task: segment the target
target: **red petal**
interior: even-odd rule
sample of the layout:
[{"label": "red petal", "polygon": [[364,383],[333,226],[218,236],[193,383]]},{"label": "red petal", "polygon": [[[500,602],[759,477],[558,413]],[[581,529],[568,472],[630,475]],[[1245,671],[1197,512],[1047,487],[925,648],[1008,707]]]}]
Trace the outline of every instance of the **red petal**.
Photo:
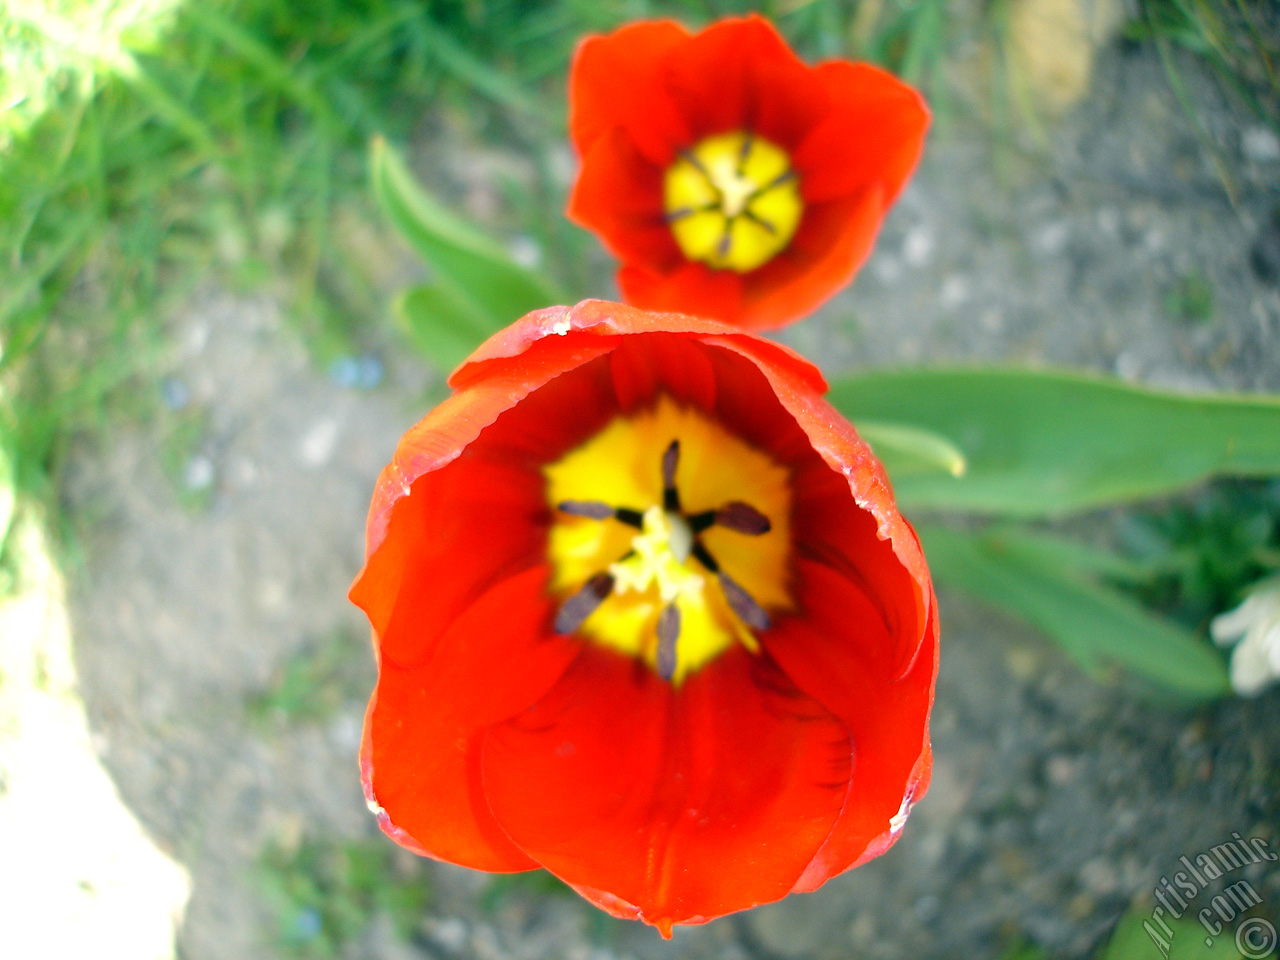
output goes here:
[{"label": "red petal", "polygon": [[[798,498],[821,497],[826,489],[836,501],[847,502],[846,488],[857,505],[874,517],[877,539],[891,543],[894,556],[910,578],[916,627],[913,634],[921,636],[931,611],[928,586],[930,579],[919,542],[910,526],[898,512],[889,481],[880,462],[846,419],[818,394],[804,377],[807,365],[795,366],[778,362],[767,347],[762,354],[760,346],[771,342],[753,337],[717,338],[713,341],[752,361],[765,377],[780,402],[807,437],[812,448],[835,473],[835,480],[822,473],[804,475],[814,477],[814,489],[798,488]],[[896,580],[900,575],[891,564],[868,563],[865,570],[878,569]],[[803,484],[803,478],[797,474],[796,483]],[[819,517],[814,524],[820,526],[823,522]]]},{"label": "red petal", "polygon": [[825,839],[843,803],[850,770],[850,743],[844,727],[760,658],[736,648],[674,689],[645,667],[608,651],[588,647],[555,687],[528,711],[494,728],[486,739],[483,758],[485,791],[495,815],[518,845],[559,877],[586,890],[609,891],[608,907],[623,912],[632,904],[644,920],[661,927],[680,922],[696,922],[785,896]]},{"label": "red petal", "polygon": [[806,209],[801,225],[789,246],[771,261],[744,277],[742,325],[750,329],[774,328],[811,313],[848,284],[869,255],[884,215],[884,202],[877,190],[873,188],[853,199],[818,205]]},{"label": "red petal", "polygon": [[806,395],[821,405],[809,413],[843,422],[834,411],[817,397],[813,384],[805,379],[784,390],[784,398],[762,400],[761,390],[769,390],[769,380],[756,364],[765,363],[772,370],[775,384],[807,372],[807,363],[786,374],[787,366],[771,358],[748,359],[743,352],[769,342],[739,336],[724,350],[712,350],[711,361],[716,372],[717,418],[733,432],[790,467],[794,496],[791,521],[794,549],[798,558],[816,561],[863,588],[888,630],[883,653],[892,661],[894,677],[905,671],[917,655],[924,631],[928,577],[914,532],[898,515],[884,476],[870,449],[855,434],[835,436],[808,419],[796,420],[795,407]]},{"label": "red petal", "polygon": [[734,326],[742,315],[742,275],[729,270],[713,270],[700,263],[686,261],[670,272],[657,272],[637,265],[625,264],[616,277],[626,302],[648,310],[681,311],[694,315],[710,317]]},{"label": "red petal", "polygon": [[691,135],[686,147],[709,135],[734,130],[752,130],[790,151],[829,110],[827,87],[794,53],[770,22],[756,15],[741,19],[722,19],[692,37],[669,56],[663,79],[666,89],[684,117]]},{"label": "red petal", "polygon": [[861,192],[877,186],[885,209],[891,204],[918,163],[930,117],[921,95],[882,69],[870,65],[835,61],[817,66],[817,76],[825,85],[832,107],[825,120],[813,127],[791,158],[801,175],[801,190],[807,205]]},{"label": "red petal", "polygon": [[714,409],[716,392],[715,373],[706,349],[695,342],[669,334],[656,334],[651,337],[627,337],[609,357],[610,367],[620,412],[629,412],[652,401],[662,392],[666,392],[678,402],[705,410]]},{"label": "red petal", "polygon": [[[618,346],[620,335],[661,332],[706,339],[738,335],[741,330],[718,321],[685,313],[647,311],[627,304],[588,299],[572,307],[555,307],[533,312],[488,339],[451,375],[450,384],[458,389],[501,379],[503,388],[518,391],[520,396],[554,377]],[[752,337],[748,339],[764,362],[777,363],[814,383],[825,385],[818,370],[786,347]]]},{"label": "red petal", "polygon": [[620,128],[649,160],[663,170],[673,161],[676,150],[691,143],[689,130],[662,87],[661,76],[670,54],[688,40],[689,33],[674,21],[655,21],[630,24],[607,36],[589,37],[580,44],[571,66],[569,79],[570,137],[580,157],[587,156],[597,139],[613,128]]},{"label": "red petal", "polygon": [[597,233],[612,254],[622,260],[646,265],[660,271],[672,269],[684,260],[665,217],[663,194],[663,170],[643,157],[620,128],[611,128],[596,138],[587,152],[568,203],[567,216],[576,223]]},{"label": "red petal", "polygon": [[[546,525],[536,523],[547,511],[541,496],[541,477],[520,467],[469,457],[416,480],[411,496],[399,500],[383,541],[370,557],[351,593],[351,599],[365,610],[378,638],[381,659],[403,666],[413,665],[428,657],[453,619],[494,583],[544,561]],[[484,551],[475,550],[477,542],[488,545]]]},{"label": "red petal", "polygon": [[377,805],[382,828],[399,841],[433,857],[478,869],[506,871],[530,869],[537,865],[510,842],[485,804],[480,781],[480,732],[527,707],[558,679],[581,648],[580,641],[555,636],[550,629],[551,603],[543,594],[549,571],[540,565],[495,585],[452,622],[428,661],[408,670],[384,661],[367,722],[362,754],[363,777],[368,800]]},{"label": "red petal", "polygon": [[[833,831],[794,888],[801,892],[815,889],[831,877],[882,852],[897,839],[909,808],[927,789],[931,757],[927,729],[937,668],[937,624],[931,612],[921,649],[907,673],[899,677],[892,652],[895,643],[877,605],[856,584],[820,564],[799,560],[801,613],[784,619],[763,640],[765,649],[796,685],[841,719],[851,731],[855,759],[849,797]],[[901,813],[904,820],[889,822]]]}]

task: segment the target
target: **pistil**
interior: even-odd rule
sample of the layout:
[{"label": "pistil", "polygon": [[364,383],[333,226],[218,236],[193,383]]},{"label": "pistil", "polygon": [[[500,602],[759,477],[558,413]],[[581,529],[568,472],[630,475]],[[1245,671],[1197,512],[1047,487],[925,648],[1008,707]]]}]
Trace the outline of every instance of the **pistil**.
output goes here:
[{"label": "pistil", "polygon": [[714,525],[749,536],[759,536],[772,529],[768,517],[744,501],[731,501],[720,508],[687,515],[683,512],[676,478],[680,456],[680,440],[671,440],[661,457],[662,503],[643,510],[628,506],[614,506],[600,500],[563,500],[556,507],[565,514],[603,522],[614,520],[638,529],[626,553],[606,569],[595,574],[560,604],[555,620],[555,630],[563,635],[577,632],[610,595],[655,593],[661,606],[654,625],[654,664],[658,675],[671,682],[679,672],[682,623],[681,603],[705,603],[706,578],[690,565],[692,559],[718,581],[728,607],[744,626],[759,632],[771,625],[767,611],[740,585],[727,575],[699,536]]}]

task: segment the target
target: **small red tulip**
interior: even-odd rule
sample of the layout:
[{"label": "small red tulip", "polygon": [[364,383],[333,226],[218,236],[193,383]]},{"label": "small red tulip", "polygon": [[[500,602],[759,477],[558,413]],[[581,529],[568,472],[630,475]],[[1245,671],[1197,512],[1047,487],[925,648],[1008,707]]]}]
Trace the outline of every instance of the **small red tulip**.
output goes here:
[{"label": "small red tulip", "polygon": [[832,61],[809,67],[798,59],[767,20],[755,16],[721,21],[694,35],[672,21],[639,22],[581,43],[569,79],[570,135],[582,165],[567,208],[570,219],[597,233],[623,265],[617,277],[626,301],[645,308],[684,311],[752,329],[777,327],[810,313],[847,283],[868,256],[881,221],[919,160],[929,116],[921,96],[886,72],[869,64]]},{"label": "small red tulip", "polygon": [[385,832],[417,853],[487,871],[518,871],[544,867],[610,913],[651,923],[669,936],[674,923],[696,923],[806,890],[888,849],[929,780],[928,725],[937,667],[937,619],[931,583],[917,537],[897,511],[883,468],[854,430],[824,399],[820,372],[786,348],[714,321],[593,301],[534,312],[484,343],[450,379],[455,393],[406,434],[378,481],[368,521],[367,561],[350,594],[371,620],[380,676],[366,716],[361,757],[364,790]]}]

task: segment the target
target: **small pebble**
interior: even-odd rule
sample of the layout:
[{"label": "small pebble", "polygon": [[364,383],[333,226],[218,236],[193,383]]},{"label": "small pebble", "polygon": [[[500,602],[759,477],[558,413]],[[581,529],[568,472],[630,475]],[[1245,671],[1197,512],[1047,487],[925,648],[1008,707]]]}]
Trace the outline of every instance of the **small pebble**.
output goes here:
[{"label": "small pebble", "polygon": [[179,411],[184,409],[191,403],[191,390],[185,382],[175,377],[169,377],[162,381],[161,388],[163,401],[168,410]]},{"label": "small pebble", "polygon": [[298,448],[299,456],[304,465],[311,467],[320,467],[327,463],[335,452],[339,431],[338,422],[332,418],[325,418],[312,426],[302,438]]},{"label": "small pebble", "polygon": [[1065,249],[1070,238],[1070,224],[1064,220],[1045,225],[1036,231],[1031,240],[1031,245],[1036,252],[1045,256],[1055,256],[1059,254]]},{"label": "small pebble", "polygon": [[468,929],[464,921],[455,917],[433,918],[423,920],[423,930],[428,938],[450,953],[460,953],[466,945],[468,937]]},{"label": "small pebble", "polygon": [[183,482],[187,489],[194,491],[201,491],[209,488],[213,484],[215,476],[215,470],[213,462],[207,455],[197,454],[188,461],[183,472]]},{"label": "small pebble", "polygon": [[1046,779],[1055,786],[1062,786],[1070,782],[1074,779],[1076,771],[1076,764],[1071,758],[1059,755],[1048,758],[1045,768]]},{"label": "small pebble", "polygon": [[927,226],[916,226],[909,231],[903,242],[902,255],[907,264],[914,267],[922,266],[928,261],[933,251],[935,244],[933,233]]},{"label": "small pebble", "polygon": [[368,390],[374,389],[382,383],[384,375],[384,368],[380,359],[371,354],[364,354],[357,360],[357,369],[356,386],[361,389]]},{"label": "small pebble", "polygon": [[1272,163],[1280,160],[1280,140],[1274,132],[1267,127],[1259,125],[1250,127],[1244,130],[1241,136],[1241,147],[1244,157],[1248,160],[1255,163]]},{"label": "small pebble", "polygon": [[953,273],[944,279],[939,294],[940,305],[945,309],[954,309],[969,300],[971,293],[969,284],[965,277]]},{"label": "small pebble", "polygon": [[349,355],[338,358],[330,364],[328,375],[331,382],[343,388],[369,390],[381,385],[384,375],[384,368],[379,358],[371,354],[363,354],[357,357]]}]

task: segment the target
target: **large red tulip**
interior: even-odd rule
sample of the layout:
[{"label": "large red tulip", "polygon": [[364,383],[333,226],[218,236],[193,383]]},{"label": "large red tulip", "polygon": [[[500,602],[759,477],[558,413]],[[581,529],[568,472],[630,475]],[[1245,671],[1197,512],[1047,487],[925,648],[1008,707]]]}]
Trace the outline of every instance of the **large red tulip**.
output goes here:
[{"label": "large red tulip", "polygon": [[614,915],[645,920],[669,936],[673,923],[696,923],[815,887],[891,846],[930,778],[929,720],[938,656],[935,599],[918,540],[898,511],[881,465],[851,426],[824,399],[820,372],[786,348],[714,321],[594,301],[534,312],[487,341],[450,379],[455,393],[406,434],[378,481],[368,521],[367,561],[350,594],[371,620],[380,676],[366,718],[361,757],[365,793],[385,832],[417,853],[487,871],[545,868]]}]

